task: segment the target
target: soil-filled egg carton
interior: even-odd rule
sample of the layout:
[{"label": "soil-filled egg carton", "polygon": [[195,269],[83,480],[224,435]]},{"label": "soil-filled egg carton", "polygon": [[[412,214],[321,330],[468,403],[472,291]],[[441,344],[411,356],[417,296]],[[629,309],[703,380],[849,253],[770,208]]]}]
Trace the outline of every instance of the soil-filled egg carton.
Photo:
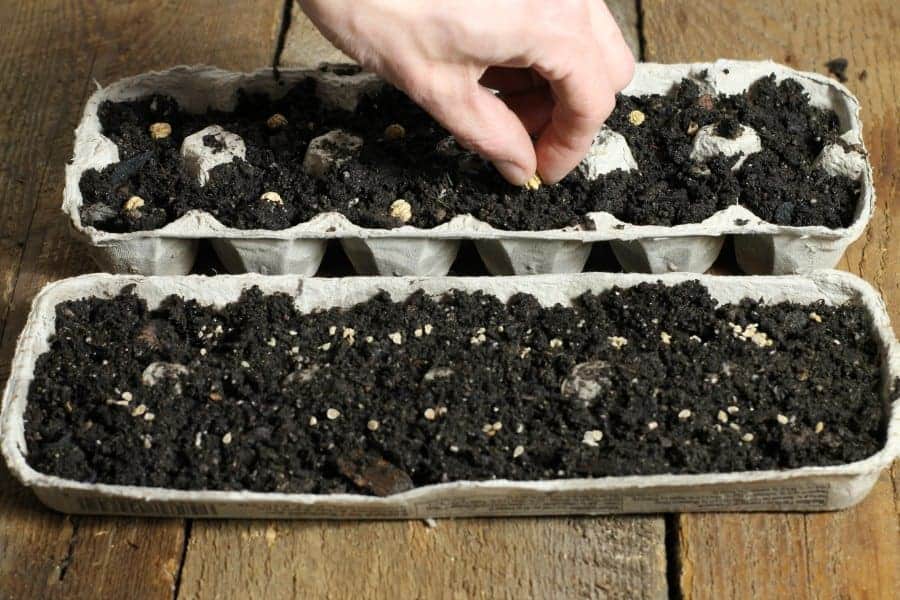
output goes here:
[{"label": "soil-filled egg carton", "polygon": [[[881,474],[900,455],[900,403],[894,387],[900,379],[900,351],[882,300],[871,286],[855,276],[837,271],[822,271],[803,276],[761,277],[724,277],[688,274],[643,275],[598,273],[520,277],[362,278],[336,279],[289,276],[148,277],[96,274],[50,283],[36,298],[16,350],[0,413],[2,450],[11,473],[51,508],[71,513],[230,518],[324,518],[341,519],[638,513],[722,511],[817,511],[847,508],[863,499]],[[580,294],[656,282],[671,285],[697,279],[719,303],[734,303],[746,298],[780,302],[841,304],[852,300],[861,304],[871,316],[882,369],[882,398],[889,412],[885,445],[869,458],[846,464],[741,472],[641,475],[531,481],[460,481],[429,485],[381,498],[347,493],[325,494],[170,489],[81,482],[37,472],[28,464],[24,417],[38,357],[49,349],[59,303],[91,296],[113,298],[127,285],[153,309],[172,293],[216,307],[237,300],[243,290],[256,285],[265,293],[286,293],[295,297],[295,306],[302,312],[355,305],[385,290],[397,301],[418,290],[437,297],[451,290],[481,291],[505,301],[517,293],[531,293],[544,306],[570,305]]]},{"label": "soil-filled egg carton", "polygon": [[[407,226],[391,229],[363,228],[337,213],[325,213],[285,230],[243,230],[226,226],[208,213],[194,210],[159,229],[114,234],[83,224],[79,210],[83,202],[79,182],[85,170],[102,168],[119,160],[118,147],[102,133],[97,110],[103,101],[128,101],[159,93],[174,97],[188,112],[234,109],[238,88],[279,97],[293,84],[311,76],[317,80],[317,94],[327,103],[352,110],[359,97],[383,85],[374,75],[325,69],[282,71],[279,83],[268,70],[245,74],[204,67],[181,67],[134,76],[98,90],[90,99],[76,133],[74,159],[67,169],[63,210],[70,216],[73,227],[89,243],[100,266],[114,272],[153,275],[187,274],[195,261],[199,240],[209,239],[228,271],[311,275],[317,271],[329,239],[338,239],[359,274],[445,276],[456,256],[461,240],[473,240],[489,272],[501,275],[581,272],[595,242],[608,242],[625,271],[660,273],[672,271],[704,272],[715,261],[727,236],[733,236],[737,261],[744,271],[754,274],[788,274],[835,266],[850,243],[861,235],[875,208],[872,169],[862,145],[859,103],[845,87],[825,76],[797,71],[771,62],[720,60],[714,63],[676,64],[639,63],[633,82],[622,93],[635,96],[666,93],[683,78],[696,79],[711,93],[737,94],[765,75],[797,80],[809,94],[812,105],[834,110],[839,117],[843,141],[860,151],[829,144],[823,151],[819,162],[831,174],[848,176],[860,182],[861,192],[852,224],[845,228],[783,226],[767,222],[736,204],[700,222],[673,226],[631,225],[606,212],[587,214],[588,226],[539,231],[510,231],[497,229],[467,214],[428,230]],[[580,169],[590,176],[635,166],[624,138],[604,128]],[[745,126],[744,135],[723,145],[702,131],[697,133],[696,155],[750,153],[760,140]]]}]

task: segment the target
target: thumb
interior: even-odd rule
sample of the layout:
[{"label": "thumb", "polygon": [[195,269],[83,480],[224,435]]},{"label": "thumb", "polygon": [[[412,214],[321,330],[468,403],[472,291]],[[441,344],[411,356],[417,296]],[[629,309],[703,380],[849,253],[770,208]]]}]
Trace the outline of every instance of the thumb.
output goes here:
[{"label": "thumb", "polygon": [[415,98],[422,107],[455,136],[460,145],[479,154],[493,163],[498,170],[507,180],[516,185],[522,185],[535,174],[537,162],[534,145],[524,125],[512,110],[498,97],[476,81],[466,81],[461,85],[454,85],[451,93],[429,94],[424,98]]}]

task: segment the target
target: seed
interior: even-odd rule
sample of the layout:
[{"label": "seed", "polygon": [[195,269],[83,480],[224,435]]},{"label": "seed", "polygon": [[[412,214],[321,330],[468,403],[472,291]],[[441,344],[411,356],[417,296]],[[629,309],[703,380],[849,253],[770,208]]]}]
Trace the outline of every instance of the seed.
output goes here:
[{"label": "seed", "polygon": [[333,325],[329,327],[328,331],[329,335],[335,335],[337,331],[337,327]]},{"label": "seed", "polygon": [[240,363],[243,368],[249,368],[250,366],[249,362],[248,362],[244,360]]},{"label": "seed", "polygon": [[311,416],[309,420],[309,425],[312,426],[316,426],[318,422],[317,418],[315,416]]},{"label": "seed", "polygon": [[751,433],[746,433],[740,438],[745,442],[752,442],[754,439],[754,435]]},{"label": "seed", "polygon": [[406,131],[404,127],[398,123],[394,123],[387,126],[384,131],[384,135],[387,140],[392,141],[396,141],[401,139],[405,137]]},{"label": "seed", "polygon": [[260,196],[260,201],[261,201],[276,205],[283,205],[283,199],[279,193],[272,191],[267,191]]},{"label": "seed", "polygon": [[374,341],[374,337],[372,336],[367,336],[364,338],[366,343],[373,343]]},{"label": "seed", "polygon": [[139,196],[133,195],[127,199],[123,206],[123,210],[127,212],[135,211],[146,205],[144,199]]},{"label": "seed", "polygon": [[825,428],[825,424],[821,421],[816,423],[814,431],[817,434],[821,433],[824,429]]},{"label": "seed", "polygon": [[628,341],[626,338],[619,336],[612,336],[608,338],[609,343],[616,349],[621,349],[625,345],[627,345]]},{"label": "seed", "polygon": [[149,130],[151,137],[155,140],[159,140],[167,138],[172,134],[172,128],[170,124],[166,122],[157,122],[149,125]]},{"label": "seed", "polygon": [[789,420],[785,415],[779,414],[778,414],[776,418],[777,422],[782,425],[784,425],[788,424]]},{"label": "seed", "polygon": [[232,441],[232,434],[229,432],[225,433],[222,438],[222,443],[225,445],[229,445]]},{"label": "seed", "polygon": [[404,223],[406,223],[410,221],[412,217],[412,208],[410,203],[403,199],[396,199],[390,206],[390,216]]},{"label": "seed", "polygon": [[483,328],[476,332],[476,334],[470,338],[470,344],[476,346],[485,343],[487,339],[485,335]]},{"label": "seed", "polygon": [[288,120],[283,114],[279,113],[275,113],[268,118],[266,122],[266,126],[270,129],[275,130],[282,128],[288,124]]},{"label": "seed", "polygon": [[730,405],[726,409],[728,413],[732,415],[736,414],[740,411],[739,407],[738,407],[734,405]]},{"label": "seed", "polygon": [[423,333],[423,330],[420,328],[418,328],[414,330],[414,336],[417,337],[422,337]]},{"label": "seed", "polygon": [[130,402],[133,398],[133,397],[132,393],[128,391],[125,391],[121,393],[121,398],[126,402]]},{"label": "seed", "polygon": [[582,442],[587,445],[593,447],[598,446],[598,442],[602,440],[603,436],[602,431],[598,430],[591,430],[585,432],[583,436]]},{"label": "seed", "polygon": [[327,351],[330,350],[331,346],[331,342],[326,342],[317,348],[323,351]]},{"label": "seed", "polygon": [[351,344],[354,342],[355,330],[351,328],[344,328],[342,332],[342,338],[348,340]]},{"label": "seed", "polygon": [[209,400],[214,402],[218,402],[222,400],[224,398],[223,397],[220,393],[216,392],[211,392],[208,396]]},{"label": "seed", "polygon": [[662,343],[667,345],[671,343],[672,336],[668,333],[664,331],[660,333],[660,336]]},{"label": "seed", "polygon": [[459,450],[458,446],[454,445],[449,446],[449,450],[453,453],[458,453],[459,451]]},{"label": "seed", "polygon": [[394,344],[398,345],[402,345],[402,334],[399,332],[396,332],[389,334],[388,337]]},{"label": "seed", "polygon": [[729,426],[730,428],[735,431],[740,431],[740,425],[739,425],[736,423],[733,422],[729,424]]},{"label": "seed", "polygon": [[563,343],[564,342],[560,339],[558,338],[554,338],[550,340],[549,345],[550,348],[557,348],[562,347]]},{"label": "seed", "polygon": [[368,421],[367,425],[367,429],[374,432],[375,431],[379,429],[380,423],[376,420],[373,419]]},{"label": "seed", "polygon": [[436,419],[437,415],[436,411],[432,408],[429,408],[424,411],[424,416],[427,420],[432,421]]},{"label": "seed", "polygon": [[148,449],[152,447],[152,442],[150,436],[147,436],[143,438],[143,445],[145,449]]},{"label": "seed", "polygon": [[339,418],[341,413],[336,409],[332,408],[328,408],[326,412],[326,417],[330,420],[334,420],[338,418]]},{"label": "seed", "polygon": [[683,409],[677,415],[680,420],[685,420],[689,419],[692,415],[692,411],[688,409]]},{"label": "seed", "polygon": [[144,415],[144,419],[147,421],[153,421],[155,418],[155,414],[151,412],[146,412]]},{"label": "seed", "polygon": [[809,315],[810,320],[814,321],[818,323],[822,323],[822,317],[815,312],[810,312]]},{"label": "seed", "polygon": [[501,422],[498,421],[494,423],[491,426],[494,431],[498,431],[502,429],[503,426]]},{"label": "seed", "polygon": [[525,450],[523,445],[519,445],[514,448],[513,453],[513,458],[517,458],[523,454]]},{"label": "seed", "polygon": [[633,110],[628,114],[628,119],[631,124],[635,126],[639,126],[645,121],[646,117],[644,113],[639,110]]},{"label": "seed", "polygon": [[201,348],[199,352],[201,356],[206,356],[207,352],[206,348]]},{"label": "seed", "polygon": [[267,341],[267,345],[271,347],[275,347],[277,344],[277,342],[275,338],[273,338],[275,337],[271,338]]},{"label": "seed", "polygon": [[140,404],[132,410],[131,415],[134,416],[140,416],[146,413],[147,411],[147,406],[143,404]]},{"label": "seed", "polygon": [[719,422],[723,423],[727,423],[728,421],[728,415],[725,411],[721,410],[719,410],[717,414],[717,418]]},{"label": "seed", "polygon": [[431,324],[425,324],[423,328],[425,335],[429,335],[433,332],[433,328]]},{"label": "seed", "polygon": [[658,428],[658,422],[654,421],[647,422],[647,426],[650,431],[652,431]]},{"label": "seed", "polygon": [[529,190],[535,191],[539,189],[543,182],[539,175],[536,173],[524,183],[524,187]]}]

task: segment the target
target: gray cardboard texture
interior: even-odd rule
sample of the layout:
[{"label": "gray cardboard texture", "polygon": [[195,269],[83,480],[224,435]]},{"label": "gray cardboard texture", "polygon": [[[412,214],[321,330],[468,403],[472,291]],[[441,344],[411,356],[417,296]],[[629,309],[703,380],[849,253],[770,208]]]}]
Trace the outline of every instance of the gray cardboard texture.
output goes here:
[{"label": "gray cardboard texture", "polygon": [[[67,167],[63,207],[77,233],[88,242],[101,267],[112,272],[152,275],[186,274],[194,263],[198,239],[210,239],[229,271],[310,275],[316,273],[328,239],[338,238],[359,274],[438,276],[447,274],[462,239],[474,240],[485,264],[494,275],[509,275],[580,272],[583,268],[593,243],[609,241],[624,270],[660,273],[675,271],[704,272],[715,260],[726,236],[734,236],[737,261],[746,272],[756,274],[786,274],[833,267],[851,242],[860,236],[872,214],[875,200],[871,167],[866,155],[828,145],[819,160],[825,169],[860,179],[863,190],[853,223],[849,228],[793,227],[766,223],[741,206],[732,206],[699,223],[669,227],[630,225],[605,212],[587,215],[593,229],[571,228],[543,231],[502,231],[465,214],[430,230],[406,226],[389,230],[361,228],[337,213],[326,213],[284,230],[242,230],[227,227],[206,212],[193,211],[157,230],[110,234],[82,224],[79,211],[82,201],[79,183],[83,171],[118,162],[118,147],[101,133],[97,110],[102,102],[134,99],[154,93],[169,94],[188,110],[200,112],[210,106],[223,110],[234,108],[237,88],[246,88],[279,96],[288,86],[277,84],[268,70],[245,74],[204,67],[177,67],[167,71],[142,74],[100,89],[91,96],[76,134],[73,163]],[[835,109],[841,121],[844,142],[862,144],[859,103],[844,86],[822,75],[801,72],[770,62],[720,60],[714,63],[672,64],[639,63],[634,80],[623,93],[633,95],[664,93],[684,77],[694,78],[713,93],[738,93],[760,77],[774,73],[778,79],[792,78],[802,83],[814,105]],[[322,99],[335,105],[352,108],[359,96],[381,86],[379,79],[367,74],[344,76],[325,71],[282,70],[286,84],[315,76]],[[606,129],[599,133],[593,149],[579,169],[592,177],[614,168],[633,169],[634,161],[622,137]]]},{"label": "gray cardboard texture", "polygon": [[354,305],[384,289],[400,300],[419,288],[436,296],[449,289],[484,290],[505,300],[519,291],[533,294],[544,304],[567,303],[587,290],[601,291],[615,285],[627,287],[658,279],[669,284],[697,278],[719,302],[734,302],[746,297],[761,298],[770,302],[793,301],[806,303],[821,299],[834,304],[857,298],[871,314],[881,350],[885,403],[889,402],[891,384],[900,374],[900,350],[881,299],[867,283],[847,273],[825,270],[804,276],[764,277],[719,277],[687,274],[639,275],[601,273],[500,278],[376,278],[306,279],[293,276],[268,277],[256,275],[205,277],[153,277],[90,275],[64,280],[45,287],[35,300],[15,354],[0,417],[2,451],[12,474],[36,493],[43,503],[62,512],[236,518],[411,518],[518,515],[605,514],[680,511],[809,511],[841,509],[855,504],[867,494],[880,474],[900,453],[900,399],[892,403],[885,447],[869,458],[849,464],[784,470],[686,475],[660,475],[538,481],[511,481],[457,482],[427,486],[385,498],[346,494],[323,495],[220,491],[194,491],[82,483],[39,473],[27,466],[23,416],[36,359],[49,348],[48,339],[55,329],[55,306],[62,301],[88,296],[113,297],[127,284],[136,284],[136,292],[153,307],[169,294],[180,294],[206,304],[220,305],[238,298],[241,290],[256,284],[264,291],[294,294],[298,310]]}]

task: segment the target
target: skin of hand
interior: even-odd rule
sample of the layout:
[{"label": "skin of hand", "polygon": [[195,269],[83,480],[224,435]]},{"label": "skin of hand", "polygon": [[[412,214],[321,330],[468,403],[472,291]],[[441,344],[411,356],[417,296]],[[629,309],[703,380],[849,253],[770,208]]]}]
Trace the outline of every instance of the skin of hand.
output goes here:
[{"label": "skin of hand", "polygon": [[331,42],[362,65],[398,87],[452,133],[461,145],[489,159],[509,182],[521,185],[537,173],[545,183],[557,183],[584,158],[599,128],[615,107],[615,95],[631,81],[635,61],[606,5],[600,0],[299,0],[306,14]]}]

